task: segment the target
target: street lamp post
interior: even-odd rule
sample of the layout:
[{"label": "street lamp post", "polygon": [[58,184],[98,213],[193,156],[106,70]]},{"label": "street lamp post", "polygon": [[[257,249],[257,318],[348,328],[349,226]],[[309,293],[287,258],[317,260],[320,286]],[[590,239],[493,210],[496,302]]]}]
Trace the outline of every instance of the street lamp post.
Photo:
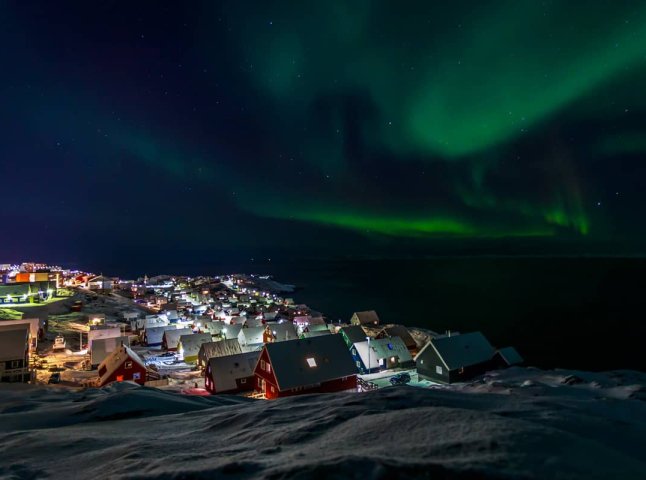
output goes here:
[{"label": "street lamp post", "polygon": [[368,372],[366,373],[370,374],[371,365],[370,352],[370,343],[371,337],[367,336],[366,338],[368,343]]}]

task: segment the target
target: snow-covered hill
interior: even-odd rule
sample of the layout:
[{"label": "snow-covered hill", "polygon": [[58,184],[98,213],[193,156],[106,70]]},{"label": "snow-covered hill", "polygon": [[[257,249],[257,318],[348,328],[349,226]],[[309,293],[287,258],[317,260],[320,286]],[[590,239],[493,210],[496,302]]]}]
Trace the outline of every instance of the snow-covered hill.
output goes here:
[{"label": "snow-covered hill", "polygon": [[130,384],[115,385],[105,389],[73,392],[57,388],[22,385],[0,385],[0,478],[300,478],[427,478],[646,479],[646,375],[630,371],[593,373],[515,368],[492,373],[465,386],[433,389],[393,387],[367,393],[313,395],[266,401],[224,396],[189,397]]}]

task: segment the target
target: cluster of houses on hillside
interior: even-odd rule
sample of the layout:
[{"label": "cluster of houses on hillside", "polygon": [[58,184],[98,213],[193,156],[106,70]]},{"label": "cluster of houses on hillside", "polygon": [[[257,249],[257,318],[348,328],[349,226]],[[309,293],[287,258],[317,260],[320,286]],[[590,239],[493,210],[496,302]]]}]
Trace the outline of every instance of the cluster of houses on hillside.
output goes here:
[{"label": "cluster of houses on hillside", "polygon": [[[375,311],[355,312],[346,324],[328,324],[322,314],[275,292],[267,291],[251,276],[234,275],[219,278],[203,277],[195,279],[164,277],[147,279],[142,283],[127,283],[125,288],[135,301],[145,299],[149,314],[133,309],[124,313],[122,318],[110,321],[100,314],[89,315],[87,319],[88,368],[96,368],[96,385],[103,386],[116,381],[131,381],[141,384],[162,381],[169,371],[199,371],[203,377],[205,390],[212,394],[254,394],[268,399],[305,393],[356,390],[367,378],[404,371],[417,372],[418,379],[445,384],[468,380],[488,370],[522,363],[520,355],[511,347],[496,350],[481,332],[440,334],[429,331],[409,328],[400,324],[383,324]],[[0,322],[0,378],[4,381],[27,381],[29,354],[35,347],[34,338],[43,333],[39,320],[21,320],[14,324],[4,321]]]},{"label": "cluster of houses on hillside", "polygon": [[[203,372],[205,389],[212,394],[233,394],[251,392],[268,399],[306,393],[357,390],[357,378],[386,371],[416,370],[420,378],[444,384],[468,380],[489,370],[521,363],[522,359],[512,347],[496,350],[480,332],[434,334],[430,332],[421,346],[406,326],[392,324],[382,325],[375,311],[355,312],[348,324],[327,324],[322,318],[298,314],[302,306],[283,304],[273,311],[272,320],[266,320],[263,314],[245,318],[235,314],[223,320],[205,320],[202,314],[191,319],[172,323],[162,314],[136,320],[141,327],[140,335],[147,348],[156,348]],[[143,384],[155,368],[124,343],[99,365],[100,385],[116,380],[130,380]],[[142,373],[142,366],[148,366],[148,377]],[[158,352],[154,359],[165,358]],[[211,317],[218,318],[219,309]]]}]

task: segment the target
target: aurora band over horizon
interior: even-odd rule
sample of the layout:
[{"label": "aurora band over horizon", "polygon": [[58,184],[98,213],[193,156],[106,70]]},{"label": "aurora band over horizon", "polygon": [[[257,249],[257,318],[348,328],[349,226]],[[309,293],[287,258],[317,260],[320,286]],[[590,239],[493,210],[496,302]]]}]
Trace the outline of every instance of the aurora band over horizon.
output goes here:
[{"label": "aurora band over horizon", "polygon": [[[311,223],[394,237],[526,237],[605,235],[612,230],[612,218],[595,208],[604,190],[615,191],[615,186],[606,186],[599,165],[624,152],[635,156],[646,152],[645,131],[634,119],[624,126],[625,115],[646,112],[646,95],[636,92],[636,85],[646,85],[646,4],[513,1],[505,2],[401,3],[357,0],[352,2],[298,3],[283,9],[262,1],[251,11],[239,2],[229,1],[218,11],[206,2],[197,50],[214,78],[226,77],[228,102],[245,115],[240,142],[229,141],[229,132],[214,131],[206,145],[197,143],[190,124],[185,132],[168,130],[162,122],[142,122],[134,112],[128,121],[116,122],[97,101],[78,101],[95,106],[79,113],[78,124],[108,123],[110,147],[178,179],[203,182],[245,212],[261,217]],[[214,46],[209,34],[220,17],[226,26],[227,62],[220,69],[222,43]],[[101,122],[90,111],[104,111]]]},{"label": "aurora band over horizon", "polygon": [[[598,95],[609,89],[621,90],[622,79],[644,74],[646,50],[646,5],[617,4],[611,9],[599,4],[582,5],[563,2],[503,2],[466,8],[416,4],[406,7],[385,2],[354,2],[322,7],[298,5],[266,26],[266,18],[273,18],[271,7],[261,7],[249,21],[247,12],[233,2],[227,11],[234,27],[232,37],[253,68],[248,79],[252,86],[270,97],[269,102],[282,110],[277,134],[303,151],[302,160],[312,169],[336,178],[329,194],[335,207],[325,208],[326,184],[314,193],[303,191],[260,207],[252,201],[251,211],[264,216],[296,219],[394,235],[454,235],[458,236],[553,235],[566,229],[584,235],[592,230],[577,169],[584,162],[576,148],[551,147],[533,152],[523,143],[552,142],[551,124],[556,117],[562,130],[575,129],[579,111],[588,115]],[[417,194],[397,212],[382,213],[364,199],[358,202],[344,194],[342,183],[349,189],[353,179],[370,183],[371,157],[388,159],[394,166],[410,161],[431,167],[439,162],[454,164],[450,174],[440,179],[454,188],[439,199]],[[523,168],[522,161],[550,156],[546,163],[554,169],[543,176]],[[529,184],[522,192],[496,181],[501,169],[514,172],[510,181]],[[362,171],[352,164],[356,155],[363,157]],[[437,189],[439,179],[431,179],[427,188]],[[435,208],[438,201],[442,214],[434,215]],[[308,203],[311,196],[318,197],[314,206]],[[601,109],[595,116],[612,114]],[[499,221],[501,212],[510,222]],[[405,192],[397,191],[398,203]],[[492,222],[481,221],[491,214]]]}]

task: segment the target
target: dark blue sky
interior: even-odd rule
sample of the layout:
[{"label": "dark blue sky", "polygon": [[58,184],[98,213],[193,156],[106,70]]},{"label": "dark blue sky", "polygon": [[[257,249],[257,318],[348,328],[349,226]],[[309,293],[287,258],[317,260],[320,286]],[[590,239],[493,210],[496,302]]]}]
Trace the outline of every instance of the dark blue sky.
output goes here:
[{"label": "dark blue sky", "polygon": [[405,6],[389,2],[203,2],[6,2],[0,4],[1,61],[2,65],[0,123],[2,260],[37,260],[121,267],[137,262],[163,266],[286,255],[501,253],[642,254],[645,232],[641,219],[645,204],[646,100],[646,7],[632,2],[596,2],[579,6],[564,2],[460,2],[447,6],[414,1]]}]

